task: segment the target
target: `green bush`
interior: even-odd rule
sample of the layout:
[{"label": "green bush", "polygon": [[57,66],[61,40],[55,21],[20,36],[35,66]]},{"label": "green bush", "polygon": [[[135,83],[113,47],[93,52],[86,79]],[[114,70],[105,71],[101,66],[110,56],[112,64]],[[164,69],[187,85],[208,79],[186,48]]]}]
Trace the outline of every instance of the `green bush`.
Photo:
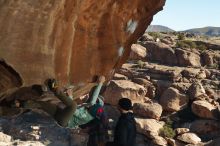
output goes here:
[{"label": "green bush", "polygon": [[185,40],[185,35],[183,33],[179,33],[181,34],[178,34],[178,40]]},{"label": "green bush", "polygon": [[160,129],[159,134],[160,136],[164,137],[171,138],[175,137],[175,132],[172,127],[172,123],[174,123],[169,119],[168,119],[163,127],[163,128]]}]

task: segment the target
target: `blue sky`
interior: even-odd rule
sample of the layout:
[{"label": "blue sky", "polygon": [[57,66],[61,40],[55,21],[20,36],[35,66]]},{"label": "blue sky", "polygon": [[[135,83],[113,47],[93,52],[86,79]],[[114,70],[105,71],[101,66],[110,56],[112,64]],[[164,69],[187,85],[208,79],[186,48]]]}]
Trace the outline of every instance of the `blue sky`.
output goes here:
[{"label": "blue sky", "polygon": [[167,26],[173,29],[178,31],[180,30],[184,30],[192,28],[196,28],[208,26],[213,26],[220,27],[220,0],[166,0],[166,4],[163,11],[161,11],[154,16],[154,19],[152,23],[154,25],[162,25]]}]

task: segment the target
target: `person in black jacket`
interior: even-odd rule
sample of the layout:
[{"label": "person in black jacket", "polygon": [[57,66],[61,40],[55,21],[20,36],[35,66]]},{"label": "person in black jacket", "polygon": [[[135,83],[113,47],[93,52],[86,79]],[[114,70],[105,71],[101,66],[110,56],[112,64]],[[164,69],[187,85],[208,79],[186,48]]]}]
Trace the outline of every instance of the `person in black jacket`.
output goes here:
[{"label": "person in black jacket", "polygon": [[112,143],[108,143],[107,146],[135,146],[136,136],[136,124],[132,110],[132,104],[129,98],[123,98],[119,100],[118,105],[120,112],[121,110],[121,115],[116,125],[116,126],[114,134],[114,142]]}]

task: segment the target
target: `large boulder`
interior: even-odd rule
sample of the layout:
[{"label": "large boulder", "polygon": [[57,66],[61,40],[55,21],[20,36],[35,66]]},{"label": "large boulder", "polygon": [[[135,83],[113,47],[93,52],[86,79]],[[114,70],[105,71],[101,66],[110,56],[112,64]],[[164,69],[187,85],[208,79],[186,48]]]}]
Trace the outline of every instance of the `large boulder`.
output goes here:
[{"label": "large boulder", "polygon": [[155,97],[155,93],[156,89],[152,82],[149,81],[149,80],[142,78],[134,78],[133,77],[132,82],[134,82],[138,84],[144,86],[147,91],[146,96],[150,98],[154,98]]},{"label": "large boulder", "polygon": [[162,106],[159,104],[155,102],[152,102],[148,103],[134,103],[133,108],[134,113],[139,116],[145,118],[150,118],[159,120],[162,113]]},{"label": "large boulder", "polygon": [[189,87],[188,91],[187,91],[190,98],[192,99],[201,98],[206,96],[206,94],[205,90],[203,86],[200,82],[196,82],[194,83]]},{"label": "large boulder", "polygon": [[119,99],[124,98],[128,98],[132,100],[132,102],[144,102],[146,97],[146,89],[142,86],[127,80],[112,80],[106,88],[106,90],[104,94],[105,100],[105,102],[110,104],[113,105],[117,105]]},{"label": "large boulder", "polygon": [[164,122],[158,121],[154,119],[147,119],[135,118],[136,122],[137,131],[140,133],[144,134],[145,135],[149,138],[153,139],[154,137],[159,136],[160,129],[162,129],[165,123]]},{"label": "large boulder", "polygon": [[178,67],[175,67],[175,69],[172,67],[163,65],[159,65],[154,63],[145,63],[144,70],[145,68],[144,73],[149,76],[150,76],[151,79],[162,80],[166,80],[174,82],[180,81],[181,77],[182,77],[181,73],[182,69]]},{"label": "large boulder", "polygon": [[157,97],[161,97],[164,92],[173,84],[171,81],[161,80],[153,80],[154,85],[155,83],[156,89],[156,93],[155,93]]},{"label": "large boulder", "polygon": [[214,116],[214,112],[216,109],[217,108],[208,102],[203,100],[196,100],[198,101],[194,101],[191,106],[192,110],[193,113],[198,116],[202,118],[215,119]]},{"label": "large boulder", "polygon": [[189,66],[200,67],[201,65],[200,59],[200,55],[191,51],[179,49],[179,48],[175,50],[178,61],[178,65],[181,66]]},{"label": "large boulder", "polygon": [[143,46],[147,49],[147,60],[151,61],[155,61],[162,64],[175,65],[177,64],[177,57],[176,59],[175,51],[169,46],[163,43],[150,42],[150,41],[148,42],[144,42]]},{"label": "large boulder", "polygon": [[189,80],[194,80],[195,78],[198,79],[205,79],[206,78],[206,74],[205,70],[201,69],[191,68],[185,68],[181,73],[183,77],[187,78]]},{"label": "large boulder", "polygon": [[162,95],[159,100],[159,102],[162,106],[165,111],[175,112],[180,110],[187,106],[187,105],[189,101],[189,97],[186,95],[179,92],[180,91],[172,87],[171,87],[167,89]]},{"label": "large boulder", "polygon": [[204,65],[218,69],[217,68],[217,66],[220,62],[220,56],[219,45],[218,48],[217,46],[218,50],[208,50],[202,53],[201,55],[203,63],[203,65]]},{"label": "large boulder", "polygon": [[183,134],[178,136],[177,139],[186,143],[190,144],[194,144],[195,145],[201,142],[201,140],[196,134],[192,133],[185,133]]},{"label": "large boulder", "polygon": [[[35,84],[41,84],[48,78],[55,78],[59,80],[61,85],[72,84],[77,87],[80,87],[94,81],[94,77],[98,75],[103,75],[110,78],[113,75],[114,69],[120,67],[123,62],[129,57],[130,49],[131,45],[143,34],[152,20],[153,15],[159,11],[166,2],[163,0],[136,0],[131,2],[110,0],[106,1],[84,0],[85,1],[69,0],[48,0],[26,1],[22,0],[10,1],[0,0],[0,65],[7,63],[6,67],[0,69],[0,86],[6,89],[23,86],[29,86]],[[88,92],[91,88],[86,87],[85,92]]]},{"label": "large boulder", "polygon": [[203,63],[203,65],[212,66],[213,66],[214,63],[213,58],[213,53],[209,52],[210,51],[206,51],[201,54],[201,55]]},{"label": "large boulder", "polygon": [[139,44],[132,44],[131,48],[131,52],[129,58],[131,60],[144,60],[147,54],[146,50],[147,49]]}]

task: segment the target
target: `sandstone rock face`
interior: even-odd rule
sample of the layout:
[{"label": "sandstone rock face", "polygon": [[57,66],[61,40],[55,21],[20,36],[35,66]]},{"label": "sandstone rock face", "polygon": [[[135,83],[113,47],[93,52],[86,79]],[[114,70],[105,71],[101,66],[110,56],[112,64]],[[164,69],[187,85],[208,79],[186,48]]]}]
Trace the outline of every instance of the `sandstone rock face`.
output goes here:
[{"label": "sandstone rock face", "polygon": [[160,103],[162,106],[164,110],[172,112],[177,111],[178,111],[183,108],[187,106],[189,99],[187,95],[182,94],[176,89],[172,87],[171,87],[167,89],[160,98]]},{"label": "sandstone rock face", "polygon": [[[15,77],[19,82],[12,86],[17,87],[22,85],[29,86],[29,85],[43,83],[45,79],[53,77],[59,80],[62,85],[73,84],[77,86],[91,82],[96,75],[104,75],[111,78],[114,68],[119,66],[126,60],[129,55],[131,44],[135,42],[144,32],[151,21],[153,15],[161,9],[165,2],[164,0],[136,0],[131,2],[110,0],[104,1],[86,0],[82,1],[72,0],[50,0],[26,1],[22,0],[12,1],[0,0],[0,65],[5,63],[12,67],[16,74],[8,79],[8,75],[4,76],[0,83],[1,86],[7,85],[11,88],[10,82],[12,82]],[[0,77],[5,74],[5,69],[0,68]]]},{"label": "sandstone rock face", "polygon": [[143,86],[139,85],[127,80],[117,80],[115,81],[111,81],[106,90],[104,94],[105,100],[105,102],[110,104],[112,105],[116,105],[118,104],[118,100],[122,98],[128,98],[132,100],[134,104],[135,100],[136,102],[140,102],[145,100],[146,90]]}]

